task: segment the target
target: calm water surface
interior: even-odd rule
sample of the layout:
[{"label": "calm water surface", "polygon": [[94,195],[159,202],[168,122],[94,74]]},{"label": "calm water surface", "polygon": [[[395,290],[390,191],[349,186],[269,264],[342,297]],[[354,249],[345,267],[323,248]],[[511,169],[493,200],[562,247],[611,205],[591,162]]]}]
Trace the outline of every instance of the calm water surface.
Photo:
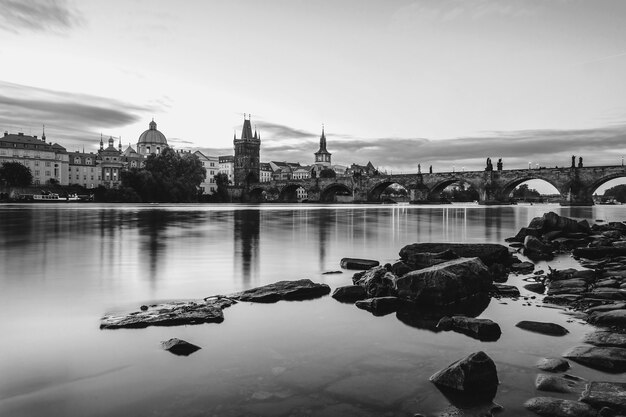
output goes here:
[{"label": "calm water surface", "polygon": [[[352,273],[321,275],[326,271],[338,270],[341,257],[365,257],[393,263],[401,247],[414,242],[503,242],[531,219],[551,209],[566,216],[589,219],[626,220],[626,208],[615,206],[571,208],[544,205],[496,207],[462,206],[317,206],[103,205],[81,204],[37,205],[0,205],[0,332],[0,416],[328,416],[411,415],[417,412],[434,416],[451,404],[427,379],[435,371],[472,352],[482,349],[496,361],[501,382],[495,401],[505,407],[504,415],[523,415],[521,404],[535,393],[536,359],[558,355],[578,342],[590,328],[561,310],[540,307],[538,302],[492,300],[480,316],[496,320],[504,333],[498,342],[482,342],[454,333],[437,333],[401,322],[394,314],[380,318],[329,297],[303,302],[281,302],[270,305],[241,303],[225,310],[224,323],[135,330],[99,330],[99,320],[103,313],[136,309],[142,304],[175,299],[192,299],[232,292],[282,280],[307,278],[336,287],[350,284]],[[531,334],[513,326],[522,319],[550,321],[564,325],[572,333],[560,338]],[[203,348],[189,357],[177,357],[160,349],[159,342],[174,337],[183,338]],[[572,373],[591,379],[620,380],[619,376],[603,374],[575,364]],[[569,267],[576,263],[566,256],[551,262],[558,267]],[[520,277],[511,277],[509,283],[523,285]]]}]

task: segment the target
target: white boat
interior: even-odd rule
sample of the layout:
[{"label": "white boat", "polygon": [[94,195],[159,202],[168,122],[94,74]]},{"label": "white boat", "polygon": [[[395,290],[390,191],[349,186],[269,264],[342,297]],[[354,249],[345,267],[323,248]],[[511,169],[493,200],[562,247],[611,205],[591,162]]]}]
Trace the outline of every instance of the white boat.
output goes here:
[{"label": "white boat", "polygon": [[53,202],[74,201],[78,201],[81,199],[75,194],[68,195],[62,197],[55,193],[48,193],[46,194],[32,195],[34,201],[41,202]]}]

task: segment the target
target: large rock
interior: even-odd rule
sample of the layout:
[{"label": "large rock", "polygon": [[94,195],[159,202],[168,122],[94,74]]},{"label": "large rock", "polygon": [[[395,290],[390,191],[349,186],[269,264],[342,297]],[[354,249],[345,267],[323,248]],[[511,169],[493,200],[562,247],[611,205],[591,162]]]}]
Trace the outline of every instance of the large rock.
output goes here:
[{"label": "large rock", "polygon": [[349,286],[345,286],[336,288],[332,295],[332,297],[341,302],[350,303],[354,303],[355,301],[362,300],[368,297],[367,293],[363,287],[356,285]]},{"label": "large rock", "polygon": [[381,265],[378,261],[374,260],[363,259],[357,258],[341,258],[340,265],[342,268],[354,270],[364,270]]},{"label": "large rock", "polygon": [[622,327],[626,327],[626,309],[619,309],[615,310],[602,312],[595,312],[589,315],[587,319],[590,323],[603,326],[609,326],[613,325]]},{"label": "large rock", "polygon": [[489,319],[481,319],[462,316],[455,316],[451,317],[444,317],[438,322],[437,327],[443,330],[450,330],[461,333],[482,341],[495,341],[499,339],[502,333],[499,325],[491,320]]},{"label": "large rock", "polygon": [[410,272],[401,277],[396,279],[396,286],[399,297],[407,299],[423,305],[442,306],[453,303],[480,293],[488,292],[492,283],[491,276],[486,266],[477,258],[459,258],[432,267]]},{"label": "large rock", "polygon": [[261,303],[273,303],[282,300],[304,300],[317,298],[330,293],[330,287],[325,284],[315,283],[308,279],[303,279],[292,281],[282,281],[251,289],[229,295],[228,298],[234,299],[240,301],[245,301]]},{"label": "large rock", "polygon": [[516,324],[516,327],[526,330],[547,335],[556,336],[562,336],[569,333],[567,329],[557,324],[553,323],[532,321],[521,321]]},{"label": "large rock", "polygon": [[354,274],[352,279],[354,284],[363,287],[368,295],[368,296],[373,297],[396,296],[396,291],[395,284],[396,276],[384,266],[377,266],[365,271]]},{"label": "large rock", "polygon": [[575,401],[548,397],[535,397],[525,402],[524,405],[527,409],[543,417],[596,417],[597,413],[597,410],[587,404]]},{"label": "large rock", "polygon": [[161,304],[128,314],[120,315],[110,315],[104,316],[101,320],[100,329],[143,328],[150,326],[167,326],[186,325],[208,323],[221,323],[224,319],[222,309],[236,303],[233,299],[219,297],[210,299],[197,301]]},{"label": "large rock", "polygon": [[570,368],[569,362],[561,358],[543,358],[537,363],[537,367],[542,370],[550,372],[561,372],[566,370]]},{"label": "large rock", "polygon": [[572,389],[575,384],[562,377],[556,376],[554,375],[538,374],[535,381],[535,388],[540,391],[556,392],[561,393],[567,393],[572,392]]},{"label": "large rock", "polygon": [[439,387],[470,395],[487,399],[492,399],[495,395],[499,383],[495,364],[492,359],[483,352],[481,351],[471,354],[465,358],[455,362],[431,376],[429,380]]},{"label": "large rock", "polygon": [[571,349],[562,356],[592,368],[603,370],[609,372],[618,373],[626,371],[626,349],[614,347],[578,346]]},{"label": "large rock", "polygon": [[590,382],[587,386],[580,399],[581,401],[599,409],[603,407],[608,407],[620,413],[626,413],[626,383],[610,382]]},{"label": "large rock", "polygon": [[172,338],[168,340],[161,342],[162,348],[176,355],[181,356],[188,356],[196,351],[201,349],[200,347],[190,343],[184,340],[176,338]]},{"label": "large rock", "polygon": [[538,228],[544,233],[552,231],[560,231],[566,233],[590,233],[591,231],[589,224],[585,220],[579,221],[559,215],[553,212],[549,212],[544,214],[541,218],[534,218],[527,227]]},{"label": "large rock", "polygon": [[402,258],[403,262],[413,270],[425,268],[445,262],[449,260],[460,258],[453,250],[448,249],[441,252],[435,253],[411,251],[407,251],[406,258]]},{"label": "large rock", "polygon": [[525,255],[529,256],[529,255],[533,254],[537,255],[541,257],[552,257],[553,247],[543,242],[539,239],[533,236],[527,236],[524,241]]},{"label": "large rock", "polygon": [[401,259],[406,263],[410,259],[415,259],[420,254],[428,253],[429,254],[437,254],[447,251],[451,251],[460,257],[470,258],[477,257],[486,265],[491,265],[495,263],[509,264],[512,259],[507,247],[499,244],[481,244],[447,243],[415,243],[406,246],[401,249],[399,254]]},{"label": "large rock", "polygon": [[598,330],[588,334],[584,337],[583,342],[597,346],[618,347],[622,348],[626,348],[626,334],[622,333],[617,333],[609,331]]},{"label": "large rock", "polygon": [[386,296],[384,297],[378,297],[360,300],[355,303],[356,307],[366,310],[370,312],[376,316],[381,316],[389,314],[397,311],[400,305],[401,300],[396,297],[390,296]]},{"label": "large rock", "polygon": [[573,250],[573,256],[582,258],[591,259],[599,259],[605,257],[609,257],[626,256],[626,247],[619,247],[607,246],[605,247],[597,247],[581,248],[577,248]]}]

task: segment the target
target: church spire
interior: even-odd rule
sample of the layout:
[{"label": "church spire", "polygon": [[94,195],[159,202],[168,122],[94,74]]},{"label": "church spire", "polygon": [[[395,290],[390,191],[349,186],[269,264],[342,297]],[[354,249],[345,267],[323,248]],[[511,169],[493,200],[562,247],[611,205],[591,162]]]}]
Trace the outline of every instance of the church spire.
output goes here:
[{"label": "church spire", "polygon": [[121,135],[119,138],[118,148],[121,153],[122,150],[122,144]]},{"label": "church spire", "polygon": [[42,133],[42,141],[45,142],[46,142],[45,129],[45,124],[43,124]]},{"label": "church spire", "polygon": [[101,152],[103,150],[104,150],[103,136],[101,132],[100,147]]}]

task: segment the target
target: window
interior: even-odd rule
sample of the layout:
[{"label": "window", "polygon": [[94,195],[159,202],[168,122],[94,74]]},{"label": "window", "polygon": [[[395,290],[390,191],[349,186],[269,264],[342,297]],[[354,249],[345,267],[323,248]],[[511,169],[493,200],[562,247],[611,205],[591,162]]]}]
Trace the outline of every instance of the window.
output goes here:
[{"label": "window", "polygon": [[35,162],[35,166],[39,166],[39,162],[37,159]]},{"label": "window", "polygon": [[40,173],[39,170],[35,170],[35,176],[39,176]]},{"label": "window", "polygon": [[77,173],[76,178],[77,181],[79,179],[79,175]]},{"label": "window", "polygon": [[91,158],[87,158],[86,160],[86,164],[89,165],[93,164],[92,163],[92,162]]},{"label": "window", "polygon": [[76,164],[80,164],[80,159],[81,158],[77,157],[74,159],[74,163]]},{"label": "window", "polygon": [[46,167],[50,167],[51,166],[51,162],[50,161],[46,161],[45,165]]},{"label": "window", "polygon": [[47,170],[45,172],[45,176],[50,176],[51,175],[51,171]]}]

